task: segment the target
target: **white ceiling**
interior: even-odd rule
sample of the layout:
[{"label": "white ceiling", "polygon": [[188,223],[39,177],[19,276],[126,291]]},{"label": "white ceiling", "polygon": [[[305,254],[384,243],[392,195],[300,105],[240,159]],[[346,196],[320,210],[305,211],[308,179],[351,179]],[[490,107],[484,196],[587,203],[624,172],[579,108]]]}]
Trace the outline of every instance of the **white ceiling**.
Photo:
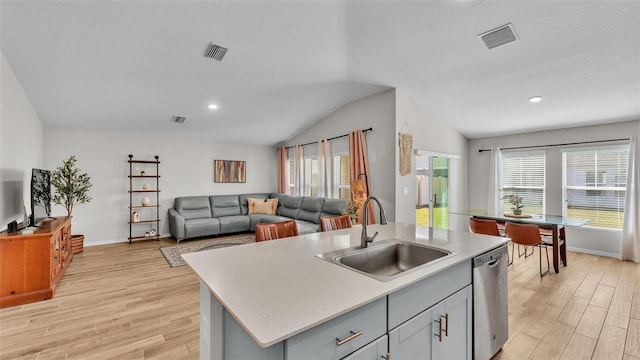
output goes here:
[{"label": "white ceiling", "polygon": [[[1,48],[43,122],[48,125],[118,131],[165,133],[185,137],[266,145],[278,143],[298,133],[346,103],[394,87],[418,101],[433,118],[443,120],[469,138],[640,119],[640,1],[283,1],[1,1]],[[520,40],[489,51],[476,35],[511,22]],[[202,56],[211,42],[230,48],[222,63]],[[188,117],[184,125],[169,123],[173,114]],[[543,101],[533,105],[526,100],[532,95],[543,95]],[[221,105],[218,111],[207,110],[206,104],[212,102]]]}]

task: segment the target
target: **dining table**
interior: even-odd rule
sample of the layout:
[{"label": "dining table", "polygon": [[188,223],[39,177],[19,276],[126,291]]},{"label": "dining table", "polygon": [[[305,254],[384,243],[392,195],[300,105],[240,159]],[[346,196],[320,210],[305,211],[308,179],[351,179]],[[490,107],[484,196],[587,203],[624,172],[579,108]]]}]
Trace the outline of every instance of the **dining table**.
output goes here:
[{"label": "dining table", "polygon": [[551,231],[553,255],[553,264],[555,272],[559,274],[560,263],[561,261],[563,266],[567,266],[566,239],[565,227],[580,227],[589,223],[591,219],[572,218],[560,215],[536,214],[522,214],[516,215],[508,212],[497,214],[490,214],[485,210],[464,210],[462,211],[452,211],[451,214],[460,215],[464,215],[480,219],[494,220],[500,224],[504,224],[508,222],[531,224],[536,224],[541,229],[546,229]]}]

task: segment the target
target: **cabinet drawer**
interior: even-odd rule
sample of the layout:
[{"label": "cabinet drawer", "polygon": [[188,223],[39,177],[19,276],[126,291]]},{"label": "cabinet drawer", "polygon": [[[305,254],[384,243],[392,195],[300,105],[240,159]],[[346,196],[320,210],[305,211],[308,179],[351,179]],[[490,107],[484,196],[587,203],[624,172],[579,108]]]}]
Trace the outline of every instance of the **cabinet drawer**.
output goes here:
[{"label": "cabinet drawer", "polygon": [[472,272],[471,265],[471,261],[466,261],[449,269],[447,269],[415,284],[393,293],[388,296],[389,306],[389,326],[388,324],[389,331],[421,312],[436,304],[449,294],[452,294],[470,284]]},{"label": "cabinet drawer", "polygon": [[[381,336],[386,332],[386,298],[382,298],[371,303],[347,313],[298,335],[286,340],[286,355],[288,359],[340,359]],[[338,345],[338,340],[345,340],[350,337],[353,339]],[[358,332],[362,335],[355,336]]]},{"label": "cabinet drawer", "polygon": [[363,360],[380,359],[384,359],[388,351],[388,336],[386,335],[358,350],[352,354],[342,359],[343,360]]}]

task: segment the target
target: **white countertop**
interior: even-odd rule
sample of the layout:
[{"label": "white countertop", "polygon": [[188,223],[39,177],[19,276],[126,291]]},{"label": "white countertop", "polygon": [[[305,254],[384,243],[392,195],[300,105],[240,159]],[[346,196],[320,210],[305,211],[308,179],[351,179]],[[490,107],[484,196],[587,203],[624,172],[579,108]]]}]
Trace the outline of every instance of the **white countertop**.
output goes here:
[{"label": "white countertop", "polygon": [[454,255],[427,265],[387,282],[383,282],[319,258],[315,255],[360,244],[361,227],[307,235],[186,254],[182,256],[215,297],[261,347],[267,347],[416,282],[442,270],[485,252],[506,242],[505,238],[442,230],[430,230],[425,227],[390,222],[388,225],[368,225],[368,235],[379,232],[376,241],[394,238],[430,245],[452,251]]}]

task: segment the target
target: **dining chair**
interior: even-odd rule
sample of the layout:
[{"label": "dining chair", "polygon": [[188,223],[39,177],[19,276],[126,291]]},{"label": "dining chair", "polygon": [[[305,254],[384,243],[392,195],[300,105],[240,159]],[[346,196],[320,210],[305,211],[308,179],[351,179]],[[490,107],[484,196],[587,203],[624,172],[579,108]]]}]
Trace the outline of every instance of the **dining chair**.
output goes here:
[{"label": "dining chair", "polygon": [[320,218],[320,226],[322,232],[342,229],[351,228],[352,224],[349,215],[337,215],[339,216],[323,217]]},{"label": "dining chair", "polygon": [[[506,237],[509,237],[514,244],[529,246],[535,246],[539,248],[539,257],[540,275],[541,277],[548,273],[550,269],[550,266],[548,252],[548,248],[551,244],[544,242],[540,234],[540,230],[537,224],[524,224],[507,222],[505,226],[505,233]],[[542,247],[545,248],[547,260],[547,269],[544,273],[542,270]],[[513,263],[515,245],[512,249],[512,253],[510,265]]]},{"label": "dining chair", "polygon": [[255,234],[256,238],[256,242],[265,241],[289,237],[295,236],[299,235],[298,229],[295,220],[290,220],[286,221],[273,223],[260,223],[256,225]]},{"label": "dining chair", "polygon": [[497,236],[502,236],[499,230],[498,226],[497,221],[493,220],[480,219],[474,218],[469,218],[469,228],[470,232],[480,234],[490,235]]}]

